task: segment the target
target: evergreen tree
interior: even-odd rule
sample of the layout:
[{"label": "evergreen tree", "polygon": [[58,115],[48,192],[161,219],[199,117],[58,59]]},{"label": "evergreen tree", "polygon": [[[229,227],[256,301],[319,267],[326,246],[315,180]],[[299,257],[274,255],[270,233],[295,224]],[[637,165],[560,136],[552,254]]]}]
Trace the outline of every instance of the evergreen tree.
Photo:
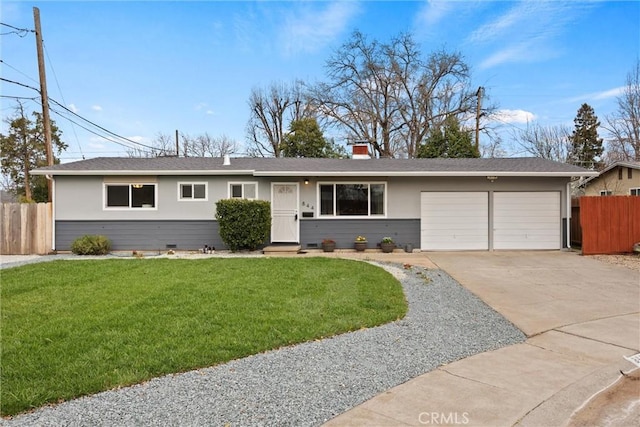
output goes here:
[{"label": "evergreen tree", "polygon": [[315,118],[300,118],[302,119],[292,121],[289,130],[288,134],[284,136],[280,149],[281,155],[285,157],[327,158],[342,158],[346,157],[346,151],[331,140],[325,138]]},{"label": "evergreen tree", "polygon": [[476,158],[481,156],[472,142],[471,132],[461,128],[458,119],[452,115],[447,117],[441,129],[437,129],[431,133],[424,144],[419,147],[417,155],[418,158],[436,158],[440,157],[447,158]]},{"label": "evergreen tree", "polygon": [[[46,166],[46,150],[44,136],[44,126],[41,113],[33,112],[34,120],[29,118],[22,105],[18,103],[15,116],[6,120],[9,125],[8,134],[0,134],[1,168],[2,173],[8,175],[13,185],[11,191],[25,201],[47,202],[48,198],[48,189],[45,177],[31,177],[31,170],[40,167]],[[58,156],[67,146],[60,138],[61,132],[52,120],[51,122],[52,147],[54,154],[54,163],[60,162],[55,157],[56,152]]]},{"label": "evergreen tree", "polygon": [[574,121],[575,127],[570,137],[571,143],[571,150],[569,156],[569,162],[576,165],[589,169],[594,169],[599,165],[603,149],[603,139],[598,137],[598,129],[600,123],[592,107],[585,103],[580,108]]}]

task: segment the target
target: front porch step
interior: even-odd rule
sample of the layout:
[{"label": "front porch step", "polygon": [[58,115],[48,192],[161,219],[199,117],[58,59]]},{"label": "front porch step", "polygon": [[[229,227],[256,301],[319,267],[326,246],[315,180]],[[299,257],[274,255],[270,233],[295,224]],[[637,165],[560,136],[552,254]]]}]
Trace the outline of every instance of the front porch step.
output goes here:
[{"label": "front porch step", "polygon": [[266,255],[273,254],[294,254],[298,253],[301,249],[301,245],[271,245],[264,248],[262,252]]}]

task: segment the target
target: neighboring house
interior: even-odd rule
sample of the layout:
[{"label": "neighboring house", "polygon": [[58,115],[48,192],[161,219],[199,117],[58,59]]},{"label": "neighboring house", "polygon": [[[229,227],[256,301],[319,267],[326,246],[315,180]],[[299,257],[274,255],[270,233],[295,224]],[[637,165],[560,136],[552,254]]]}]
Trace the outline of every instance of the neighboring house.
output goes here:
[{"label": "neighboring house", "polygon": [[580,186],[583,190],[585,196],[594,196],[627,195],[640,196],[640,163],[636,162],[616,162],[600,172],[597,176],[591,177],[582,182]]},{"label": "neighboring house", "polygon": [[216,201],[226,198],[264,199],[272,203],[272,228],[269,243],[289,242],[300,244],[304,249],[320,247],[324,238],[335,239],[339,248],[352,248],[356,235],[366,235],[371,249],[385,236],[391,236],[401,248],[407,245],[426,250],[560,249],[567,246],[571,177],[592,176],[596,173],[575,166],[536,158],[478,159],[323,159],[289,158],[98,158],[42,168],[32,172],[54,180],[54,249],[68,251],[74,239],[85,234],[102,234],[111,239],[114,250],[164,250],[168,248],[191,250],[208,245],[223,248],[215,218]]}]

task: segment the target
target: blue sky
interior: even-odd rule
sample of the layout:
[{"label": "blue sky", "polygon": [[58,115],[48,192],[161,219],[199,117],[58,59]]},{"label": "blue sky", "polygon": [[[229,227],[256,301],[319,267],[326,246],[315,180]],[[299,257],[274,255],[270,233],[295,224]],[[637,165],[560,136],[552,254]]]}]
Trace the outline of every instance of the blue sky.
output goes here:
[{"label": "blue sky", "polygon": [[[273,81],[290,82],[297,78],[310,82],[325,79],[324,62],[356,29],[383,42],[402,32],[411,32],[425,54],[442,48],[461,52],[472,71],[474,86],[484,86],[491,102],[502,112],[492,125],[499,126],[510,155],[524,154],[509,144],[508,130],[525,127],[528,120],[544,125],[571,124],[581,103],[588,102],[601,120],[615,111],[615,99],[640,54],[640,1],[466,1],[285,1],[101,2],[87,1],[1,2],[0,21],[19,28],[33,29],[33,6],[39,7],[46,53],[49,96],[91,121],[131,140],[149,144],[157,133],[173,134],[176,130],[193,135],[207,132],[215,137],[224,134],[244,144],[249,110],[247,101],[253,87],[266,87]],[[39,85],[34,34],[19,37],[5,26],[1,28],[2,77],[33,86]],[[127,155],[124,148],[91,134],[53,114],[70,149],[62,155],[63,161],[109,155]],[[1,95],[34,97],[38,93],[2,81]],[[14,100],[1,97],[2,119],[13,113]],[[28,109],[40,108],[34,101],[26,101]]]}]

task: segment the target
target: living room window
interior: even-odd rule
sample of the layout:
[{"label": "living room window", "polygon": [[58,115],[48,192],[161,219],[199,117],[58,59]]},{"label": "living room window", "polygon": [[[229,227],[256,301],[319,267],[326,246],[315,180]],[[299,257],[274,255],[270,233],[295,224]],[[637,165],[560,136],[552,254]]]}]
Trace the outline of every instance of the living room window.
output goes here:
[{"label": "living room window", "polygon": [[258,182],[229,182],[229,198],[249,199],[253,200],[258,198]]},{"label": "living room window", "polygon": [[156,184],[148,184],[136,183],[134,184],[105,184],[105,208],[136,209],[150,209],[156,207]]},{"label": "living room window", "polygon": [[386,183],[374,183],[319,183],[319,196],[320,216],[339,216],[343,217],[354,216],[360,217],[365,216],[386,216]]},{"label": "living room window", "polygon": [[198,200],[207,201],[207,184],[199,182],[197,183],[188,183],[182,182],[178,183],[178,187],[179,195],[178,193],[179,200],[185,201],[192,200]]}]

